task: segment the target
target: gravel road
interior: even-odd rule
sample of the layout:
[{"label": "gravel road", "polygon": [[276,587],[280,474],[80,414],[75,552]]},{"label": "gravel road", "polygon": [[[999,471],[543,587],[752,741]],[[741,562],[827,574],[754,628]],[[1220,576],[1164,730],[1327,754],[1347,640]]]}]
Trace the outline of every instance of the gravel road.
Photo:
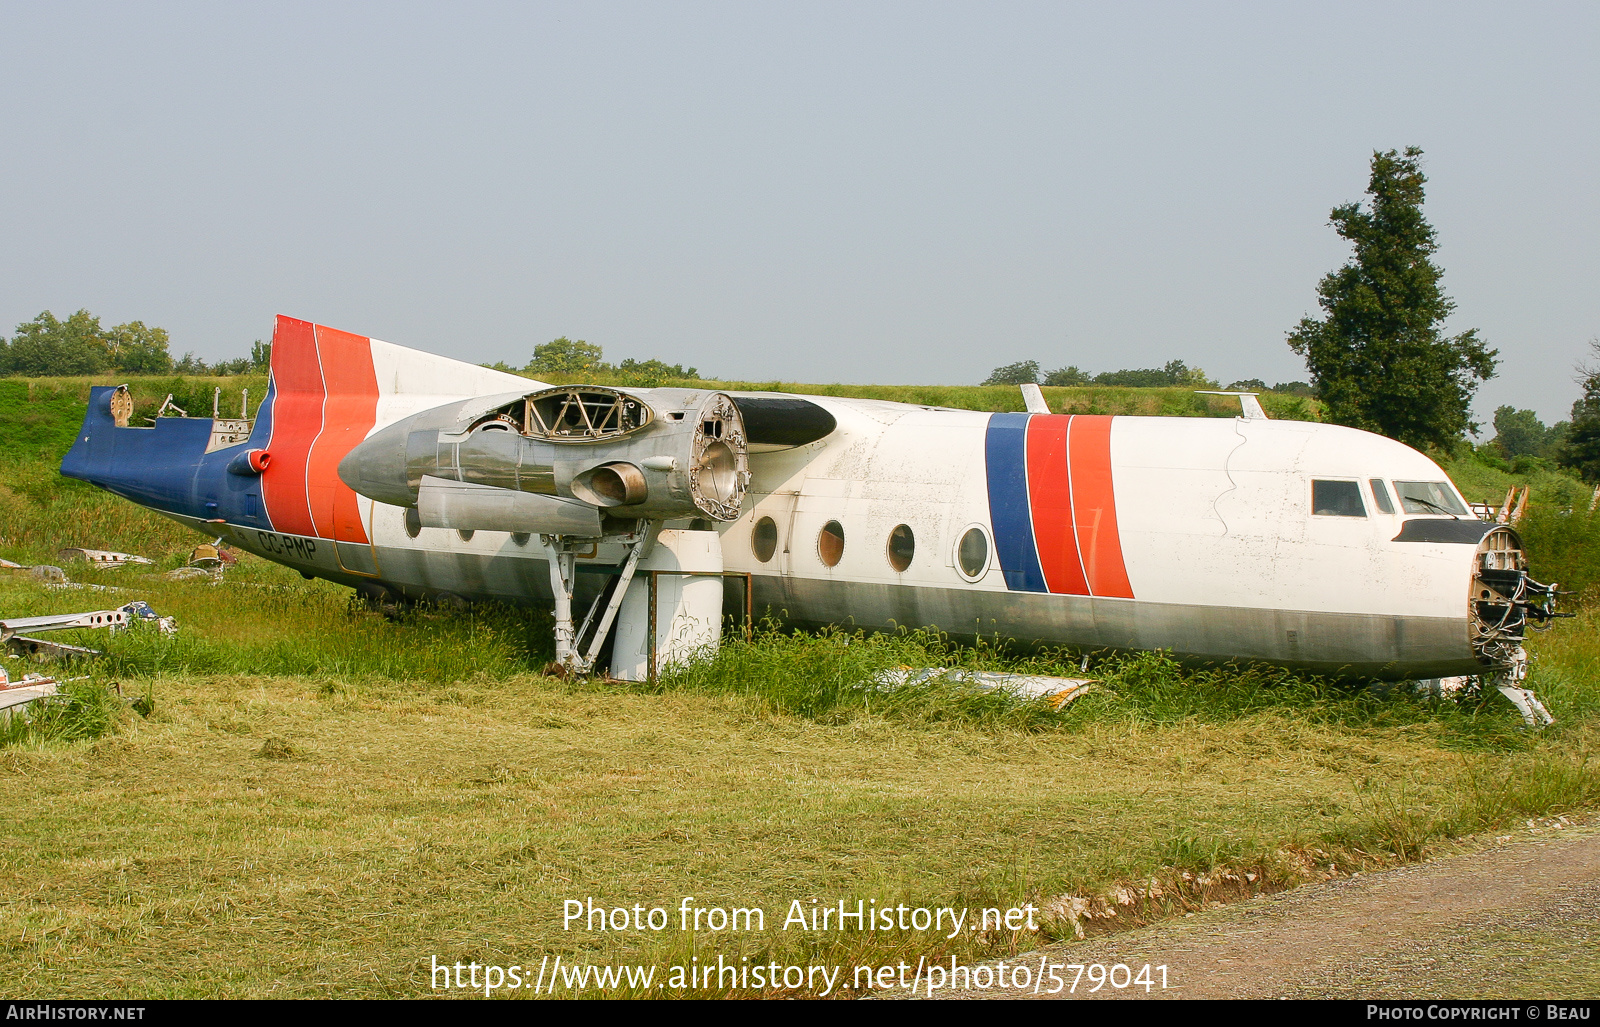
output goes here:
[{"label": "gravel road", "polygon": [[[1215,998],[1497,998],[1600,999],[1600,820],[1581,823],[1533,825],[1479,850],[1391,870],[1333,880],[1107,937],[1057,946],[1006,962],[1037,967],[1040,963],[1166,965],[1169,988],[1148,997]],[[1089,997],[1085,978],[1074,995],[1064,991],[1053,998],[1144,998],[1144,988],[1103,989]],[[944,998],[1036,997],[1030,989],[951,990]]]}]

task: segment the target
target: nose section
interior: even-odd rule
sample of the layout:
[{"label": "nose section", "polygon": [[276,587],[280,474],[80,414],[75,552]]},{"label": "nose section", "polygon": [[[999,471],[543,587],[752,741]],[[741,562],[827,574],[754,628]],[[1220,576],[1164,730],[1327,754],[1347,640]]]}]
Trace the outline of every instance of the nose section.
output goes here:
[{"label": "nose section", "polygon": [[337,471],[341,480],[354,491],[377,502],[404,507],[414,505],[417,497],[408,480],[406,461],[406,444],[410,426],[408,421],[402,421],[372,435],[345,455],[338,464]]}]

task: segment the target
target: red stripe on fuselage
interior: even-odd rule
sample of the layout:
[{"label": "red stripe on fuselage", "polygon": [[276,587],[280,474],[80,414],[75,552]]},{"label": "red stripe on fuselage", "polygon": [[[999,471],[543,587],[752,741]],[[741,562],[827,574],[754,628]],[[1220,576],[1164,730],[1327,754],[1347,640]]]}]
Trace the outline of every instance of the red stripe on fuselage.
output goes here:
[{"label": "red stripe on fuselage", "polygon": [[1068,462],[1068,431],[1072,418],[1064,415],[1035,415],[1028,420],[1026,450],[1027,477],[1032,526],[1038,557],[1049,592],[1087,596],[1089,591],[1080,559],[1073,520],[1073,507]]},{"label": "red stripe on fuselage", "polygon": [[273,528],[278,532],[307,536],[317,535],[307,494],[307,463],[313,443],[321,431],[325,395],[315,339],[315,327],[311,323],[279,315],[273,337],[271,364],[274,388],[273,429],[268,448],[272,460],[261,476],[262,497]]},{"label": "red stripe on fuselage", "polygon": [[1076,415],[1070,421],[1069,440],[1072,506],[1078,544],[1090,590],[1094,596],[1134,598],[1124,563],[1116,512],[1110,451],[1111,416]]},{"label": "red stripe on fuselage", "polygon": [[356,494],[338,478],[337,465],[348,452],[363,441],[375,422],[378,391],[369,338],[320,326],[313,326],[325,393],[321,432],[311,445],[305,477],[312,502],[312,513],[318,536],[353,542],[369,541],[360,519]]}]

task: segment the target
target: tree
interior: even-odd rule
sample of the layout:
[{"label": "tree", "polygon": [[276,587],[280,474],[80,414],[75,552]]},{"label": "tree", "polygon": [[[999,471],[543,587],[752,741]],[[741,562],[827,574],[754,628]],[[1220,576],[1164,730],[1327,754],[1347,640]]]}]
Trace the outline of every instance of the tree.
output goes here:
[{"label": "tree", "polygon": [[172,359],[168,350],[169,340],[167,331],[158,327],[148,327],[138,320],[114,327],[105,333],[105,342],[116,370],[135,375],[165,374],[171,371]]},{"label": "tree", "polygon": [[1576,381],[1583,390],[1582,395],[1572,406],[1570,423],[1557,448],[1558,462],[1577,471],[1587,481],[1600,484],[1600,337],[1591,340],[1589,344],[1593,362],[1578,363]]},{"label": "tree", "polygon": [[27,376],[69,376],[98,374],[111,367],[111,356],[98,318],[81,309],[64,321],[58,319],[47,309],[33,320],[19,325],[11,342],[0,351],[0,374]]},{"label": "tree", "polygon": [[1550,429],[1545,426],[1533,410],[1515,409],[1507,404],[1495,409],[1493,423],[1497,433],[1492,442],[1507,459],[1522,456],[1545,456],[1549,442]]},{"label": "tree", "polygon": [[610,372],[613,368],[603,361],[603,348],[580,340],[571,340],[563,336],[536,347],[527,370],[531,374],[561,377],[579,377]]},{"label": "tree", "polygon": [[1026,360],[995,368],[987,379],[981,385],[1006,385],[1037,384],[1039,380],[1039,363],[1035,360]]},{"label": "tree", "polygon": [[198,357],[191,351],[184,354],[182,358],[173,363],[172,368],[173,373],[192,376],[205,376],[211,374],[212,370],[204,360]]},{"label": "tree", "polygon": [[1469,420],[1471,399],[1479,384],[1494,375],[1497,351],[1486,348],[1474,329],[1445,339],[1439,327],[1456,306],[1440,291],[1441,270],[1430,259],[1437,247],[1434,231],[1422,214],[1425,178],[1420,167],[1421,150],[1412,146],[1403,151],[1374,152],[1368,189],[1369,209],[1353,202],[1334,208],[1329,218],[1337,233],[1355,246],[1353,259],[1321,280],[1317,289],[1323,320],[1304,318],[1288,336],[1289,348],[1304,357],[1316,392],[1332,422],[1378,432],[1417,448],[1446,447],[1477,426]]},{"label": "tree", "polygon": [[626,358],[616,367],[615,374],[619,384],[638,387],[657,387],[674,380],[697,380],[701,377],[695,367],[684,368],[681,364],[669,365],[658,359],[653,358],[642,361]]},{"label": "tree", "polygon": [[272,346],[271,342],[265,343],[258,339],[253,344],[250,357],[251,371],[258,373],[266,373],[270,368],[271,352]]},{"label": "tree", "polygon": [[1047,386],[1085,386],[1091,383],[1091,376],[1074,365],[1070,365],[1049,372],[1042,383]]},{"label": "tree", "polygon": [[1093,377],[1094,384],[1114,386],[1151,388],[1166,387],[1217,388],[1217,384],[1198,368],[1190,369],[1183,360],[1171,360],[1162,368],[1131,369],[1103,372]]}]

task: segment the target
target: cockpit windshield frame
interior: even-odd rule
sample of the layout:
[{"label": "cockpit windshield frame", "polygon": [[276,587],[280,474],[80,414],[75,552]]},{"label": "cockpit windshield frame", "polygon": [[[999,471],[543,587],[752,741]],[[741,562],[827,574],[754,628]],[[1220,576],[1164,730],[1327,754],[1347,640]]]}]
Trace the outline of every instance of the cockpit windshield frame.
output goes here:
[{"label": "cockpit windshield frame", "polygon": [[1447,516],[1466,516],[1470,513],[1449,481],[1408,481],[1394,480],[1393,484],[1404,514]]}]

